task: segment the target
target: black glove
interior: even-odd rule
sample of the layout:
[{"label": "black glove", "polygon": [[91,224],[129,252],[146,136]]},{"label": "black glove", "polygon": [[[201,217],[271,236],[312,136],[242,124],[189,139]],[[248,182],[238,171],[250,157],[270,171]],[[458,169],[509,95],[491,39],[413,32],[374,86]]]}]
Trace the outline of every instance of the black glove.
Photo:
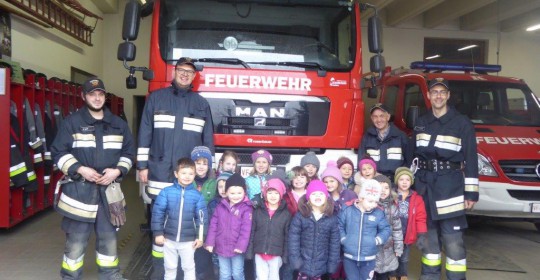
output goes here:
[{"label": "black glove", "polygon": [[425,233],[421,233],[423,234],[418,234],[418,237],[416,243],[417,248],[423,253],[428,247],[428,243],[427,234]]}]

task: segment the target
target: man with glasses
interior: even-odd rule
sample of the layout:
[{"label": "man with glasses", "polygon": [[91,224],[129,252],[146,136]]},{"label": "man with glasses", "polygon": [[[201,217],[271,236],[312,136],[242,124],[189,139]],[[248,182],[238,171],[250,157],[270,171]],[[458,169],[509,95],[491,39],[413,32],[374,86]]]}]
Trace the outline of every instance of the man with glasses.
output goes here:
[{"label": "man with glasses", "polygon": [[[182,57],[177,61],[171,86],[152,92],[148,97],[144,107],[139,132],[137,158],[137,167],[139,171],[139,181],[146,185],[145,193],[152,199],[152,203],[163,188],[171,185],[174,179],[173,171],[177,160],[186,157],[191,157],[191,152],[195,146],[207,146],[214,154],[213,126],[210,108],[207,100],[192,90],[192,82],[196,75],[196,67],[190,58]],[[153,260],[153,272],[150,279],[163,279],[164,275],[163,258],[163,247],[153,244],[152,252]]]},{"label": "man with glasses", "polygon": [[413,140],[415,140],[415,158],[412,163],[416,166],[415,190],[424,198],[427,214],[427,224],[428,228],[427,241],[423,244],[422,269],[421,279],[429,280],[434,279],[440,279],[441,267],[441,247],[446,253],[446,278],[450,280],[461,279],[466,279],[466,255],[463,237],[463,231],[467,226],[465,211],[472,208],[479,198],[478,186],[477,148],[474,127],[469,119],[447,104],[450,97],[448,81],[442,78],[435,78],[429,82],[429,89],[428,98],[431,104],[431,111],[420,117],[414,129]]}]

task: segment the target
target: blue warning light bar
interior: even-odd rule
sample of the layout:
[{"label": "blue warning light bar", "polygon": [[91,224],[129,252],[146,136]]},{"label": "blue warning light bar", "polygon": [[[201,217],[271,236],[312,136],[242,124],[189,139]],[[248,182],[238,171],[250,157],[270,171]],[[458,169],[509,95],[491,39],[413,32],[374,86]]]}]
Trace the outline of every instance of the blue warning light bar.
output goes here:
[{"label": "blue warning light bar", "polygon": [[491,73],[500,72],[502,68],[502,65],[479,64],[454,63],[431,62],[417,61],[411,63],[410,68],[413,69],[419,69],[429,71],[436,71],[440,72],[445,71],[455,71],[474,72],[483,74],[487,73]]}]

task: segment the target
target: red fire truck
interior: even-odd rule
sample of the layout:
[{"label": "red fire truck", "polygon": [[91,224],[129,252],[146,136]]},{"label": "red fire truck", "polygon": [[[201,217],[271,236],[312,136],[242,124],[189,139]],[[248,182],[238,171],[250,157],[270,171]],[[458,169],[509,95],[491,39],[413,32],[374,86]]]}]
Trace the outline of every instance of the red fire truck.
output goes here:
[{"label": "red fire truck", "polygon": [[396,126],[409,133],[414,125],[414,116],[425,112],[431,107],[427,97],[428,91],[427,82],[436,77],[443,77],[449,81],[450,93],[449,104],[453,106],[460,112],[468,116],[475,126],[478,149],[479,185],[480,199],[469,215],[531,221],[540,229],[540,102],[522,79],[488,75],[502,70],[499,65],[475,65],[413,62],[410,69],[386,67],[380,82],[383,91],[379,99],[393,111],[393,121]]},{"label": "red fire truck", "polygon": [[[163,0],[151,1],[141,8],[134,2],[127,3],[122,36],[126,41],[119,46],[118,57],[131,72],[127,80],[127,87],[136,87],[135,72],[142,69],[144,78],[150,80],[149,91],[169,86],[174,74],[174,64],[179,57],[191,57],[197,65],[198,74],[193,84],[195,89],[210,102],[214,125],[217,159],[222,151],[229,149],[239,153],[243,164],[251,165],[250,154],[258,149],[268,149],[274,156],[274,165],[289,169],[300,163],[300,158],[309,151],[315,151],[324,167],[327,160],[344,155],[356,161],[354,149],[358,147],[363,130],[364,105],[361,92],[362,72],[361,11],[372,6],[354,1],[322,0]],[[135,47],[131,41],[136,39],[139,22],[138,15],[146,16],[153,12],[150,47],[150,68],[128,66],[127,62],[135,58]],[[383,67],[380,21],[375,17],[369,19],[370,51],[377,54],[371,60],[371,71],[381,71]]]}]

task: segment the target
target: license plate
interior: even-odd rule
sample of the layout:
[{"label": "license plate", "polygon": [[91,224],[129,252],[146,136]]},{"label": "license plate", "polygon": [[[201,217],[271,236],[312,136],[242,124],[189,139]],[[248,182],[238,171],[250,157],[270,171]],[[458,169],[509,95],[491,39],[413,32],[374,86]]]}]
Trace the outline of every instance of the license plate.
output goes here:
[{"label": "license plate", "polygon": [[534,213],[540,213],[540,203],[532,203],[532,205],[531,212]]}]

